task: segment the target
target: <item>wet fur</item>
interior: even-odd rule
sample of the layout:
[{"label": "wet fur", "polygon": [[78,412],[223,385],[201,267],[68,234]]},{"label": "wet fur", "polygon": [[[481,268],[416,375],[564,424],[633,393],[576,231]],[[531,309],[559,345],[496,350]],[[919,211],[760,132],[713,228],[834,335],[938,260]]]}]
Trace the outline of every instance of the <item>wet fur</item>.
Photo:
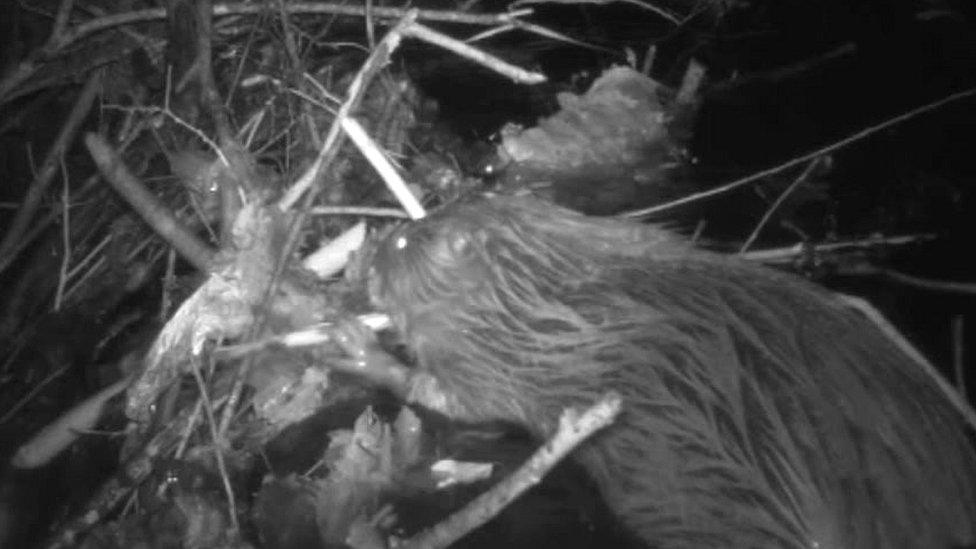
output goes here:
[{"label": "wet fur", "polygon": [[373,258],[372,291],[380,306],[390,313],[419,365],[431,371],[458,400],[453,415],[470,420],[512,420],[528,427],[541,437],[551,434],[564,407],[590,404],[610,388],[624,395],[625,411],[619,422],[590,441],[575,454],[596,479],[607,502],[631,529],[654,547],[947,547],[976,542],[976,461],[962,424],[920,370],[865,319],[813,284],[738,260],[701,251],[661,228],[586,217],[527,197],[480,197],[450,206],[422,221],[403,226],[384,241]]}]

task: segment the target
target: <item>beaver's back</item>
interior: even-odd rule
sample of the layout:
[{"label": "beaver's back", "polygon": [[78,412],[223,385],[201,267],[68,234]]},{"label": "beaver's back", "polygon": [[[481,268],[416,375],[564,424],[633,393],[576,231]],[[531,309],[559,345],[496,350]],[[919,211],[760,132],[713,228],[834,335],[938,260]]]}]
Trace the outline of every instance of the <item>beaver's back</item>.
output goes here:
[{"label": "beaver's back", "polygon": [[728,546],[851,547],[959,547],[976,541],[976,459],[960,418],[924,372],[859,312],[841,305],[835,297],[796,279],[732,260],[698,255],[639,269],[612,269],[604,276],[618,279],[609,284],[629,289],[635,301],[650,305],[645,333],[632,336],[596,385],[623,393],[626,405],[624,418],[582,452],[582,459],[596,472],[607,498],[630,526],[656,545],[674,547]]}]

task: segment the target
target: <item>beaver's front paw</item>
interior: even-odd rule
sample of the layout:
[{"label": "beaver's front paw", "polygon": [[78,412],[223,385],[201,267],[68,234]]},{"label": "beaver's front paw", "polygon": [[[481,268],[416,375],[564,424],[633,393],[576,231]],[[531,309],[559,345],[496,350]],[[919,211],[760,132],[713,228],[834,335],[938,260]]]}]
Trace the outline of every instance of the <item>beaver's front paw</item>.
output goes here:
[{"label": "beaver's front paw", "polygon": [[332,329],[332,340],[349,358],[358,363],[364,363],[369,359],[369,355],[377,352],[385,354],[380,345],[376,336],[372,330],[356,318],[340,320]]},{"label": "beaver's front paw", "polygon": [[356,318],[339,321],[332,329],[332,340],[350,358],[333,360],[333,366],[339,370],[351,374],[388,389],[397,394],[405,394],[407,390],[406,384],[411,371],[383,349],[373,331]]}]

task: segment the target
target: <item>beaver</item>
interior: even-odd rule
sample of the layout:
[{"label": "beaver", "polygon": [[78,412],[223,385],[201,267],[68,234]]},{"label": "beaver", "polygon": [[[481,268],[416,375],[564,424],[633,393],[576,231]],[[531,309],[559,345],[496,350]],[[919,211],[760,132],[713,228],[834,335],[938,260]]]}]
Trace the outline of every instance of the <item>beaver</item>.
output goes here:
[{"label": "beaver", "polygon": [[617,422],[584,443],[573,455],[593,478],[610,508],[635,535],[653,547],[956,547],[976,543],[976,457],[964,423],[930,377],[871,321],[823,288],[783,272],[702,250],[665,228],[615,219],[590,217],[526,196],[481,195],[448,205],[424,219],[397,227],[379,244],[369,260],[369,289],[376,306],[388,313],[415,365],[434,377],[451,397],[445,411],[461,421],[514,421],[542,439],[552,434],[565,407],[590,405],[610,390],[623,396],[623,411]]}]

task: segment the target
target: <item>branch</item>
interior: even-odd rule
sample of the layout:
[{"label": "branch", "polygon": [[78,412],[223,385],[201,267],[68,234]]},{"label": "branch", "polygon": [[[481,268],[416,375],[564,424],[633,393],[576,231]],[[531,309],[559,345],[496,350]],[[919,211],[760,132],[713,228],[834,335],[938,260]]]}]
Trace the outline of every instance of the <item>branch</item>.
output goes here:
[{"label": "branch", "polygon": [[[0,256],[0,273],[9,266],[9,262],[13,259],[45,233],[50,224],[60,216],[63,203],[59,202],[50,205],[49,211],[36,220],[29,230],[25,233],[24,237],[18,240],[7,255]],[[73,201],[79,201],[90,192],[99,178],[97,173],[87,178],[81,189],[77,190],[72,193]]]},{"label": "branch", "polygon": [[101,136],[89,132],[85,137],[85,143],[96,165],[106,180],[139,214],[157,233],[198,269],[205,272],[209,271],[214,252],[181,224],[164,205],[137,180],[128,170],[112,148]]},{"label": "branch", "polygon": [[779,165],[763,170],[709,190],[697,193],[666,203],[620,214],[620,217],[633,218],[642,218],[678,207],[682,205],[729,192],[750,183],[757,181],[841,149],[875,134],[942,107],[950,103],[976,96],[976,88],[969,88],[924,105],[859,131],[831,144],[801,155]]},{"label": "branch", "polygon": [[440,47],[484,66],[509,78],[515,83],[524,84],[538,84],[546,81],[546,77],[542,74],[535,72],[531,72],[511,64],[466,44],[458,40],[422,25],[415,23],[404,29],[404,34]]},{"label": "branch", "polygon": [[[51,31],[44,45],[28,54],[25,59],[16,65],[7,73],[0,76],[0,105],[9,92],[33,75],[44,60],[58,52],[67,33],[65,29],[73,4],[73,0],[62,0],[59,5]],[[9,7],[4,11],[9,11]]]},{"label": "branch", "polygon": [[758,237],[760,233],[772,217],[777,210],[785,201],[797,188],[808,180],[813,171],[821,162],[821,157],[818,157],[811,161],[801,174],[786,188],[767,210],[760,221],[740,248],[739,253],[742,254],[746,253]]},{"label": "branch", "polygon": [[207,389],[206,384],[200,371],[200,360],[195,357],[191,358],[193,374],[200,394],[200,398],[207,422],[215,456],[228,504],[228,513],[233,535],[237,537],[240,533],[240,527],[237,516],[236,498],[231,484],[224,457],[224,451],[225,445],[223,439],[218,435],[213,405]]},{"label": "branch", "polygon": [[29,188],[23,201],[0,244],[0,272],[6,269],[16,256],[11,251],[23,237],[28,228],[52,182],[59,166],[59,159],[69,148],[88,113],[100,88],[101,80],[99,71],[89,76],[60,132],[49,150],[41,167]]},{"label": "branch", "polygon": [[519,0],[510,5],[516,7],[524,5],[539,4],[554,4],[558,5],[589,4],[600,5],[612,3],[616,1],[632,5],[652,12],[675,25],[679,25],[683,22],[676,15],[665,9],[640,0]]},{"label": "branch", "polygon": [[[100,17],[67,29],[57,29],[42,48],[35,50],[8,72],[0,76],[0,106],[12,98],[11,92],[35,73],[43,61],[61,52],[68,46],[92,34],[135,23],[162,20],[166,18],[165,8],[150,8]],[[533,13],[532,8],[497,14],[471,14],[441,10],[417,10],[417,17],[426,20],[461,24],[489,26],[510,23]],[[365,16],[366,7],[313,2],[289,2],[284,9],[291,14],[328,14],[361,17]],[[254,15],[264,13],[267,9],[264,3],[222,3],[213,5],[213,17],[233,15]],[[373,6],[370,10],[371,15],[381,24],[391,24],[409,12],[405,9]]]},{"label": "branch", "polygon": [[412,10],[388,32],[370,55],[348,88],[346,100],[339,109],[316,159],[304,174],[284,194],[277,204],[282,211],[289,211],[318,178],[320,171],[331,162],[332,158],[336,155],[343,142],[344,133],[341,129],[343,120],[357,107],[368,84],[372,79],[388,62],[392,54],[398,47],[406,28],[413,24],[418,14],[418,10]]},{"label": "branch", "polygon": [[546,473],[581,443],[594,433],[613,422],[621,410],[622,401],[619,395],[611,393],[606,395],[597,403],[582,413],[572,409],[565,410],[560,418],[557,433],[517,471],[440,524],[394,546],[403,549],[446,547],[471,531],[486,523],[514,500],[541,480]]},{"label": "branch", "polygon": [[326,215],[337,216],[342,215],[374,217],[407,218],[407,214],[401,209],[395,208],[380,208],[353,206],[318,206],[310,210],[310,215]]},{"label": "branch", "polygon": [[880,276],[892,282],[911,287],[924,290],[943,293],[951,293],[969,295],[976,295],[976,283],[932,279],[908,274],[891,269],[880,267],[867,263],[859,263],[851,267],[840,270],[838,274],[850,276]]},{"label": "branch", "polygon": [[348,115],[358,102],[367,82],[379,68],[385,65],[393,51],[397,48],[402,37],[409,36],[438,46],[494,70],[518,83],[533,84],[544,82],[547,78],[541,74],[527,71],[481,51],[460,41],[415,22],[416,13],[412,12],[385,36],[379,47],[375,49],[348,90],[348,99],[338,112],[325,144],[312,167],[289,189],[279,203],[281,210],[288,210],[316,179],[327,158],[331,160],[342,141],[341,136],[334,134],[336,123],[344,129],[347,136],[352,140],[381,176],[389,189],[396,197],[412,219],[421,219],[425,214],[424,209],[408,189],[400,176],[358,123]]},{"label": "branch", "polygon": [[382,178],[388,189],[396,198],[406,212],[411,220],[418,220],[426,216],[426,212],[417,197],[411,192],[406,183],[380,149],[368,135],[361,125],[352,117],[342,118],[342,126],[346,134]]},{"label": "branch", "polygon": [[820,253],[840,251],[861,248],[870,248],[881,245],[889,246],[904,245],[934,240],[935,236],[931,234],[921,234],[917,235],[910,235],[886,237],[881,238],[877,237],[855,240],[807,245],[802,242],[788,247],[752,251],[740,254],[744,259],[770,264],[777,264],[788,263],[806,253]]}]

